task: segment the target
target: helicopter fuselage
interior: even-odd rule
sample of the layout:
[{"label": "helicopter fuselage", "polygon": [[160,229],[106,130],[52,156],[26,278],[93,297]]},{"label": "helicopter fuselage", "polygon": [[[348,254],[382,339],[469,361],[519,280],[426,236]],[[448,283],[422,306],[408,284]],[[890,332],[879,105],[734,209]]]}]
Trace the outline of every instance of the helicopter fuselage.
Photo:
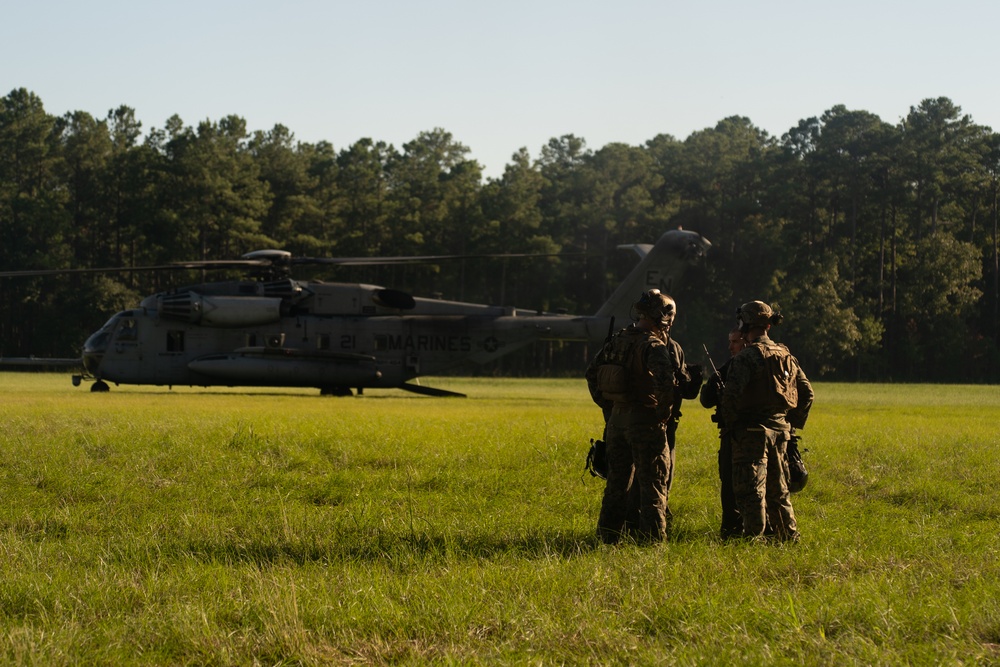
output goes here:
[{"label": "helicopter fuselage", "polygon": [[328,393],[349,393],[352,388],[401,388],[428,394],[437,391],[407,383],[416,377],[444,373],[466,363],[484,364],[541,339],[599,341],[606,337],[613,322],[626,325],[635,299],[644,291],[654,287],[667,292],[685,267],[705,255],[711,244],[695,232],[678,229],[665,232],[655,245],[629,245],[642,259],[594,316],[580,316],[410,296],[406,293],[373,285],[297,281],[290,278],[202,283],[149,296],[136,308],[117,313],[85,342],[82,356],[85,373],[97,380],[91,390],[106,391],[108,381],[120,384],[318,387]]},{"label": "helicopter fuselage", "polygon": [[411,299],[411,303],[393,303],[390,299],[406,297],[374,285],[286,282],[292,296],[278,298],[238,293],[259,289],[256,283],[209,283],[147,298],[142,307],[118,313],[86,341],[83,353],[84,367],[95,379],[125,384],[319,387],[323,389],[378,387],[397,387],[420,375],[439,374],[467,362],[483,364],[542,338],[597,340],[606,334],[609,318],[580,317],[431,299]]}]

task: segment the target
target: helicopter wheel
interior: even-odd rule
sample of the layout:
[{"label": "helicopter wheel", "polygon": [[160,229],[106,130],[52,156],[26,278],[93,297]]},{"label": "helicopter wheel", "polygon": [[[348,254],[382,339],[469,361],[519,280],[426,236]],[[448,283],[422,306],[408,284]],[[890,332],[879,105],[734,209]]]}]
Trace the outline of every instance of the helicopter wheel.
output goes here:
[{"label": "helicopter wheel", "polygon": [[320,388],[320,396],[353,396],[351,389],[347,387],[334,387],[329,386]]},{"label": "helicopter wheel", "polygon": [[97,380],[91,387],[90,390],[92,392],[96,392],[100,393],[109,392],[110,389],[108,384],[101,380]]}]

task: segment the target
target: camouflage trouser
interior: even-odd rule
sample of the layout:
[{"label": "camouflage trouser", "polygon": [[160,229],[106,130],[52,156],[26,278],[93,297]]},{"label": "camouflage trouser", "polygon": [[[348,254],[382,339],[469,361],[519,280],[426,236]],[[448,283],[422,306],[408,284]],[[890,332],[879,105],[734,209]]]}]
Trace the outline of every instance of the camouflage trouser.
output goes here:
[{"label": "camouflage trouser", "polygon": [[724,538],[732,537],[741,535],[743,531],[743,522],[736,501],[733,484],[733,468],[732,437],[728,430],[720,432],[720,447],[718,453],[718,463],[720,483],[720,495],[722,515],[720,530],[720,535]]},{"label": "camouflage trouser", "polygon": [[787,486],[788,466],[786,454],[787,432],[755,427],[732,431],[733,488],[738,508],[742,516],[744,536],[754,537],[763,535],[766,528],[773,531],[777,538],[783,540],[792,539],[798,536],[795,518]]},{"label": "camouflage trouser", "polygon": [[670,419],[666,425],[666,436],[669,452],[670,461],[668,470],[667,491],[668,496],[671,489],[674,475],[676,471],[675,460],[675,454],[676,434],[678,427],[678,421],[675,419]]},{"label": "camouflage trouser", "polygon": [[[666,437],[668,449],[668,472],[666,486],[666,494],[668,499],[676,471],[675,452],[676,434],[678,426],[678,420],[672,419],[666,423]],[[627,503],[627,509],[625,529],[626,533],[635,532],[640,523],[640,497],[638,484],[632,484],[629,488]],[[668,511],[668,524],[670,518]]]},{"label": "camouflage trouser", "polygon": [[[615,411],[607,422],[606,437],[608,464],[608,473],[598,525],[598,536],[606,543],[616,543],[627,533],[641,541],[660,541],[666,538],[671,515],[668,506],[668,481],[670,474],[670,463],[665,426],[657,421],[652,411],[622,412]],[[634,486],[638,488],[638,517],[636,525],[627,522],[629,489]]]}]

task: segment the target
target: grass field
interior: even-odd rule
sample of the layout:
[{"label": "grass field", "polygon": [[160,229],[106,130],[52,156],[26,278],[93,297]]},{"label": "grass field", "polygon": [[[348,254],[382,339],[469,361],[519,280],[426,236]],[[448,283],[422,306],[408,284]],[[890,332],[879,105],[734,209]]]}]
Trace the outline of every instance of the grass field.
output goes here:
[{"label": "grass field", "polygon": [[715,427],[697,402],[686,404],[678,438],[678,466],[671,503],[675,518],[674,540],[658,547],[602,546],[593,537],[602,484],[583,472],[584,454],[602,424],[582,381],[438,378],[426,383],[469,394],[467,399],[431,399],[395,391],[367,391],[363,397],[327,398],[310,391],[120,387],[102,395],[71,386],[68,376],[4,373],[0,377],[0,663],[41,665],[148,664],[612,664],[963,665],[1000,664],[1000,391],[997,387],[816,384],[817,402],[804,436],[810,484],[793,499],[804,541],[794,546],[719,542],[719,517]]}]

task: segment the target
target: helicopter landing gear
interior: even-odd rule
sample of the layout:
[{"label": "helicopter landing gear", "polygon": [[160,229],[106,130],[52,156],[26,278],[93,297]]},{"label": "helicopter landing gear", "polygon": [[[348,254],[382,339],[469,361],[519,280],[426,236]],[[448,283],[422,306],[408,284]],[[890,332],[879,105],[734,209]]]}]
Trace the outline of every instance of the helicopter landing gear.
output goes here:
[{"label": "helicopter landing gear", "polygon": [[353,396],[351,389],[347,387],[330,386],[320,387],[320,396]]},{"label": "helicopter landing gear", "polygon": [[101,393],[108,392],[110,391],[109,385],[102,380],[98,380],[91,386],[90,391],[95,392]]}]

